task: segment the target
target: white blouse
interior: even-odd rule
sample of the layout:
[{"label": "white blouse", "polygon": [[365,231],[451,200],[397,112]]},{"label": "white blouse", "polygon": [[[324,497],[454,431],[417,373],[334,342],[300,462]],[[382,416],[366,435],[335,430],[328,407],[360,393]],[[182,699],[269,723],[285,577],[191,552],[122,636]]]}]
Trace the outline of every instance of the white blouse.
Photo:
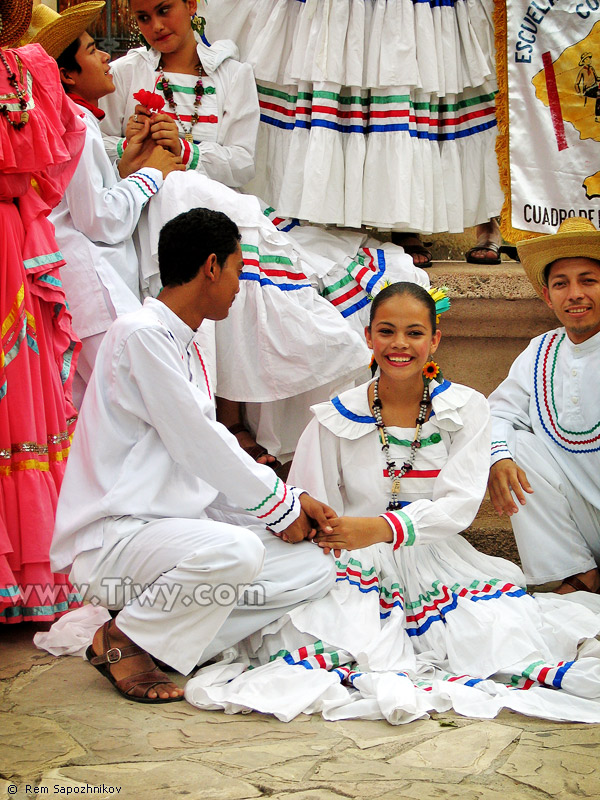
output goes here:
[{"label": "white blouse", "polygon": [[[395,534],[395,547],[433,543],[463,531],[473,521],[484,495],[488,478],[490,432],[488,403],[485,398],[473,389],[444,380],[441,384],[432,380],[431,391],[433,413],[422,429],[422,446],[417,452],[413,470],[401,479],[401,499],[406,505],[400,512],[385,513],[390,497],[391,481],[387,473],[378,433],[368,402],[367,384],[347,391],[330,401],[311,407],[315,416],[299,440],[289,480],[299,482],[314,496],[330,504],[339,515],[356,516],[384,515]],[[407,460],[415,429],[389,427],[390,453],[398,468]]]}]

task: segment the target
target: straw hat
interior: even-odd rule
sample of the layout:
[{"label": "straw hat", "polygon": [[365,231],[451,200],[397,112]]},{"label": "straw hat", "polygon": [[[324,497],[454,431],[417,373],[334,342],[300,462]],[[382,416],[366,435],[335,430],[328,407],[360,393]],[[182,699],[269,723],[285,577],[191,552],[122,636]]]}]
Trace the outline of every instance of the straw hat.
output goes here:
[{"label": "straw hat", "polygon": [[54,58],[58,58],[66,48],[84,32],[98,16],[105,5],[105,0],[90,0],[92,1],[79,3],[68,8],[60,14],[41,3],[33,8],[31,22],[27,34],[23,37],[22,44],[31,43],[40,43],[48,54]]},{"label": "straw hat", "polygon": [[523,267],[536,292],[543,298],[543,288],[547,285],[544,274],[545,268],[553,261],[564,258],[584,257],[600,261],[600,232],[587,217],[568,217],[561,224],[555,234],[540,236],[522,241],[517,246],[518,253]]},{"label": "straw hat", "polygon": [[0,46],[5,47],[16,43],[26,31],[30,22],[32,10],[32,0],[0,0],[0,13],[1,17],[0,40]]}]

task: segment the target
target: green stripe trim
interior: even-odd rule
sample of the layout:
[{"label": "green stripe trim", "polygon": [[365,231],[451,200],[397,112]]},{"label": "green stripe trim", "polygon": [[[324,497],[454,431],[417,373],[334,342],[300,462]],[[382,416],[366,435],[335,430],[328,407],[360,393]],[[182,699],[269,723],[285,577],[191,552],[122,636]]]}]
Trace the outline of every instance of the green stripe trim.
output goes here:
[{"label": "green stripe trim", "polygon": [[416,538],[413,524],[409,517],[401,510],[394,511],[403,521],[406,527],[407,537],[402,544],[404,546],[413,546]]},{"label": "green stripe trim", "polygon": [[63,254],[59,251],[44,255],[37,256],[23,261],[24,269],[30,269],[55,263],[63,260]]},{"label": "green stripe trim", "polygon": [[542,660],[534,662],[524,669],[522,673],[522,676],[529,679],[533,671],[537,668],[544,665],[546,663]]},{"label": "green stripe trim", "polygon": [[316,90],[313,94],[313,99],[324,99],[333,100],[339,103],[347,105],[356,104],[369,105],[370,100],[359,95],[342,95],[339,93],[320,90]]},{"label": "green stripe trim", "polygon": [[18,586],[14,585],[6,588],[0,588],[0,597],[14,597],[20,593]]},{"label": "green stripe trim", "polygon": [[256,246],[242,243],[241,248],[244,253],[244,251],[259,254],[259,248]]},{"label": "green stripe trim", "polygon": [[263,213],[265,216],[269,216],[270,214],[275,212],[275,209],[272,207],[267,207],[263,212]]},{"label": "green stripe trim", "polygon": [[193,156],[188,165],[188,169],[196,169],[198,165],[200,158],[200,149],[194,142],[190,143],[193,154]]},{"label": "green stripe trim", "polygon": [[261,263],[267,263],[283,264],[289,266],[293,266],[291,259],[282,256],[266,255],[260,255],[259,259]]},{"label": "green stripe trim", "polygon": [[125,140],[126,139],[122,138],[117,141],[117,154],[120,159],[123,155],[124,149],[123,145]]},{"label": "green stripe trim", "polygon": [[268,96],[277,97],[291,103],[295,103],[298,99],[298,95],[291,95],[281,91],[273,89],[257,84],[257,90],[259,94],[263,94]]},{"label": "green stripe trim", "polygon": [[323,297],[325,297],[335,292],[339,289],[351,282],[355,280],[351,275],[347,275],[338,282],[327,287],[321,293]]},{"label": "green stripe trim", "polygon": [[[169,83],[170,88],[175,92],[186,94],[195,95],[195,87],[190,87],[177,85],[172,83]],[[203,90],[205,95],[213,95],[217,92],[214,87],[207,87]],[[157,88],[164,92],[164,89],[162,81],[158,81]]]},{"label": "green stripe trim", "polygon": [[[439,433],[434,433],[429,436],[421,439],[421,447],[425,447],[440,442],[442,437]],[[412,441],[404,439],[398,439],[390,434],[388,432],[388,439],[390,443],[397,445],[405,446],[409,447],[412,445]]]},{"label": "green stripe trim", "polygon": [[252,512],[258,510],[267,503],[270,499],[276,495],[277,491],[280,481],[279,477],[277,477],[274,489],[271,494],[268,495],[260,504],[255,507],[246,509],[247,511]]}]

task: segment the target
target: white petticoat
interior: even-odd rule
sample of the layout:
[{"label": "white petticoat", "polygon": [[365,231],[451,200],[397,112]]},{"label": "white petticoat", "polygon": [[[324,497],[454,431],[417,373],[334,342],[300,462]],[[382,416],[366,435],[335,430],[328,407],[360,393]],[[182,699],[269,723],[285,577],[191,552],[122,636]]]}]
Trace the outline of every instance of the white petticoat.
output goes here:
[{"label": "white petticoat", "polygon": [[481,0],[415,2],[407,0],[263,0],[253,3],[228,0],[205,7],[208,38],[234,38],[243,58],[253,65],[258,87],[261,115],[256,155],[256,176],[246,189],[267,200],[284,215],[318,223],[431,233],[444,231],[457,232],[498,215],[502,202],[495,152],[495,76],[491,1]]},{"label": "white petticoat", "polygon": [[439,545],[400,549],[393,557],[391,547],[380,546],[344,553],[338,561],[338,584],[326,597],[303,605],[224,654],[226,660],[202,669],[186,685],[186,700],[202,709],[224,709],[228,714],[255,708],[287,722],[300,713],[322,713],[327,720],[355,718],[386,719],[395,725],[426,716],[431,711],[453,710],[468,717],[494,718],[502,708],[549,719],[600,722],[600,643],[594,638],[600,630],[600,606],[593,611],[576,602],[579,596],[527,595],[521,587],[522,572],[509,562],[479,553],[458,535]]}]

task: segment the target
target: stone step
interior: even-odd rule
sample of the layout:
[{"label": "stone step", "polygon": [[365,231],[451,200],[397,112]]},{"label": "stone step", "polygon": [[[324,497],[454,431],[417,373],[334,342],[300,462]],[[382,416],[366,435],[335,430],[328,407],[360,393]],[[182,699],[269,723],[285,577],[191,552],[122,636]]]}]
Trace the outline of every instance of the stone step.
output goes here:
[{"label": "stone step", "polygon": [[[428,271],[433,286],[448,286],[452,307],[441,319],[442,340],[435,357],[445,375],[453,381],[471,386],[487,396],[506,376],[511,364],[532,338],[556,326],[557,322],[552,312],[536,294],[519,263],[505,260],[498,266],[471,265],[463,261],[436,261]],[[466,535],[473,545],[483,552],[508,558],[518,563],[518,554],[509,519],[497,515],[487,495],[476,518]]]}]

